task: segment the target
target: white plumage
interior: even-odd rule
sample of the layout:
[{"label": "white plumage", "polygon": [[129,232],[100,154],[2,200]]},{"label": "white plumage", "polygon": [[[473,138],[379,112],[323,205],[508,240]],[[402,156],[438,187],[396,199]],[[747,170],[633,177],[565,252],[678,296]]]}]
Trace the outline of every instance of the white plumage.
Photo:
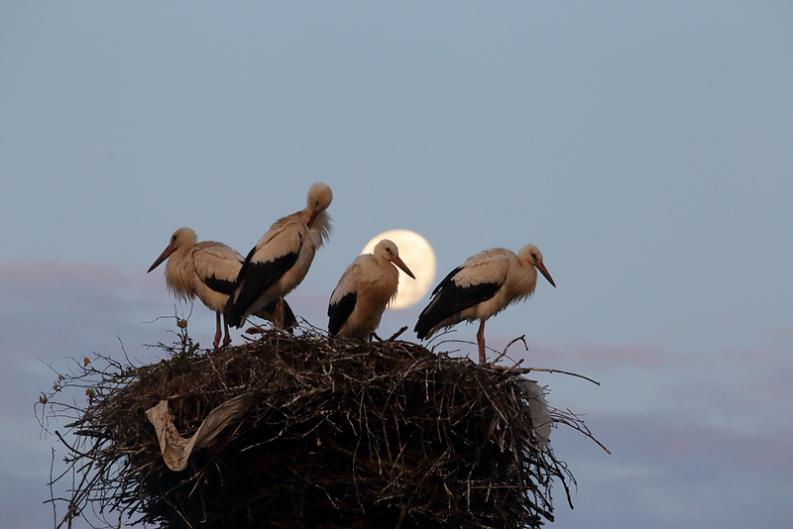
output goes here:
[{"label": "white plumage", "polygon": [[511,304],[524,299],[534,291],[536,284],[536,270],[540,271],[555,288],[554,282],[544,264],[542,255],[536,246],[529,244],[520,249],[517,255],[511,251],[503,248],[495,248],[483,251],[469,258],[460,266],[451,271],[433,291],[431,301],[422,312],[414,329],[420,339],[429,337],[440,329],[449,327],[459,322],[479,320],[480,326],[477,336],[480,362],[485,363],[484,327],[485,321]]},{"label": "white plumage", "polygon": [[399,256],[399,251],[395,243],[385,238],[375,246],[373,253],[358,256],[344,272],[330,298],[328,310],[330,335],[360,338],[368,338],[378,327],[384,310],[398,292],[398,272],[396,267],[400,268],[411,278],[416,278]]},{"label": "white plumage", "polygon": [[276,221],[248,254],[237,278],[235,291],[226,308],[226,315],[230,325],[239,327],[245,317],[276,301],[275,323],[281,324],[281,300],[303,280],[313,260],[316,250],[322,246],[330,231],[330,219],[325,211],[332,200],[332,191],[326,184],[316,183],[309,189],[306,208]]},{"label": "white plumage", "polygon": [[[244,260],[239,253],[223,243],[211,241],[197,242],[196,232],[184,226],[173,233],[167,246],[147,271],[150,272],[167,259],[165,274],[166,284],[169,290],[178,298],[184,300],[192,300],[197,296],[205,306],[216,312],[216,332],[214,340],[215,349],[219,346],[221,335],[220,320],[222,312],[234,287],[234,283]],[[224,345],[229,345],[230,339],[227,324],[224,322],[225,332]],[[266,309],[256,314],[269,320],[272,316]]]}]

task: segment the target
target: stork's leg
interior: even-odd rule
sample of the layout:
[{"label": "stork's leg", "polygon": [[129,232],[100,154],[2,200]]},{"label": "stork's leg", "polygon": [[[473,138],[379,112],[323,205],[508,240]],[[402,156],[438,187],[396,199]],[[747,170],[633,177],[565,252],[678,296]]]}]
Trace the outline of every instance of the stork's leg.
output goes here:
[{"label": "stork's leg", "polygon": [[485,323],[485,319],[480,320],[480,325],[479,329],[477,333],[477,338],[479,357],[479,363],[482,364],[486,363],[485,344],[484,333]]},{"label": "stork's leg", "polygon": [[221,314],[218,310],[216,313],[216,331],[214,339],[214,348],[218,350],[219,346],[221,337]]},{"label": "stork's leg", "polygon": [[273,315],[273,322],[274,326],[280,329],[284,327],[284,316],[283,298],[279,297],[276,302]]},{"label": "stork's leg", "polygon": [[223,320],[224,330],[225,332],[223,342],[223,346],[226,347],[230,345],[231,341],[229,330],[229,326],[224,315]]}]

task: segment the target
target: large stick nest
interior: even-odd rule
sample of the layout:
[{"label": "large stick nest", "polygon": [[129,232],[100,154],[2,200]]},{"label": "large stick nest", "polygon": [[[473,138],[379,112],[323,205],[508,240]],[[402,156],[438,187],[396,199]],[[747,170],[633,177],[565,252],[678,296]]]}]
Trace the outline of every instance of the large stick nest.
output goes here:
[{"label": "large stick nest", "polygon": [[[529,411],[531,395],[525,391],[525,368],[475,365],[467,359],[453,358],[405,341],[367,342],[329,339],[310,330],[299,337],[271,331],[257,341],[217,351],[199,350],[182,329],[178,345],[165,347],[170,357],[152,365],[137,366],[105,357],[86,359],[68,376],[60,375],[55,394],[70,386],[82,388],[89,397],[87,407],[59,403],[57,394],[42,395],[43,417],[72,417],[66,435],[57,435],[71,452],[65,460],[73,483],[63,500],[67,508],[60,525],[79,515],[109,527],[135,520],[165,528],[420,528],[533,528],[552,518],[551,482],[558,477],[566,492],[572,477],[538,436]],[[165,466],[154,429],[144,411],[166,399],[180,434],[190,436],[213,408],[238,395],[247,395],[253,403],[239,420],[225,428],[212,445],[194,452],[185,471],[175,472]],[[551,409],[552,421],[587,430],[576,416]]]}]

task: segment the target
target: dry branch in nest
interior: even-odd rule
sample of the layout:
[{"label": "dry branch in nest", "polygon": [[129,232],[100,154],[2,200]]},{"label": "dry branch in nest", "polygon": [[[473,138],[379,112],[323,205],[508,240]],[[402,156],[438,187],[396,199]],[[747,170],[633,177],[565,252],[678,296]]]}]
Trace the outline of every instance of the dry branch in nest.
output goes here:
[{"label": "dry branch in nest", "polygon": [[[436,354],[419,345],[401,341],[364,342],[332,339],[308,329],[300,337],[278,332],[265,333],[259,341],[214,352],[199,350],[181,326],[177,345],[164,346],[169,358],[154,364],[138,366],[101,356],[78,363],[73,374],[60,376],[53,393],[40,397],[40,417],[69,419],[67,435],[56,434],[69,451],[61,478],[74,480],[64,501],[66,511],[55,526],[63,526],[79,515],[113,528],[128,522],[142,522],[165,528],[491,528],[533,528],[554,517],[550,483],[557,477],[567,493],[572,476],[538,435],[529,407],[534,396],[526,390],[525,368],[475,365],[468,360]],[[182,471],[172,471],[165,465],[155,430],[145,412],[165,400],[176,430],[186,437],[193,434],[213,409],[234,399],[245,405],[205,448],[195,447]],[[86,407],[56,401],[65,387],[78,387],[89,396]],[[574,414],[551,409],[551,420],[589,433]]]}]

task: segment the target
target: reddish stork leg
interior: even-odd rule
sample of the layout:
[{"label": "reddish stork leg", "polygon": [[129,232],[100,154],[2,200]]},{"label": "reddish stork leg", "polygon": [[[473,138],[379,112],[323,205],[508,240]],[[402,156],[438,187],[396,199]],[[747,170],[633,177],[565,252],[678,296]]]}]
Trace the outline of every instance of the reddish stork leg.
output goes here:
[{"label": "reddish stork leg", "polygon": [[484,334],[485,320],[480,320],[480,325],[479,329],[477,333],[477,338],[479,357],[479,363],[482,364],[486,363],[485,342],[484,338]]},{"label": "reddish stork leg", "polygon": [[275,327],[280,328],[284,328],[284,315],[283,298],[279,297],[277,301],[274,309],[273,318],[273,323]]},{"label": "reddish stork leg", "polygon": [[216,331],[214,339],[214,348],[218,350],[219,346],[221,337],[221,316],[220,312],[216,312]]},{"label": "reddish stork leg", "polygon": [[226,347],[230,345],[231,341],[228,324],[224,315],[223,320],[224,329],[225,333],[223,341],[223,346]]}]

